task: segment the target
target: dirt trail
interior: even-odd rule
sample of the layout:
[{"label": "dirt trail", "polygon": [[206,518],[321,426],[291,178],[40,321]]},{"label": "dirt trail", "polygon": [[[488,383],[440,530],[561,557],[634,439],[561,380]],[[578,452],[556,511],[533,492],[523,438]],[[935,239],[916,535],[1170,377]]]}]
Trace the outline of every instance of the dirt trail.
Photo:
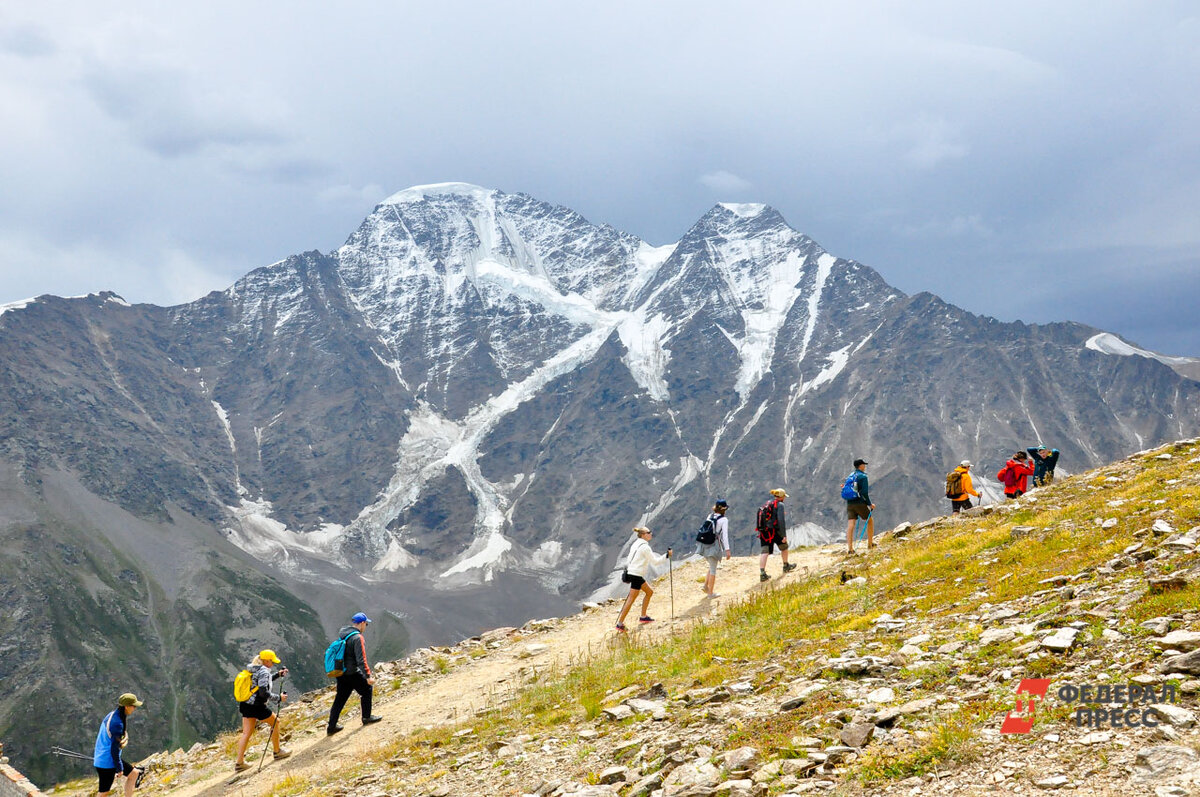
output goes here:
[{"label": "dirt trail", "polygon": [[[359,724],[357,696],[352,696],[341,721],[347,729],[334,737],[326,737],[324,713],[328,711],[328,695],[310,704],[284,707],[284,729],[290,731],[291,757],[274,765],[269,758],[260,774],[252,771],[234,780],[231,760],[209,765],[200,771],[204,779],[192,784],[167,786],[170,794],[182,797],[229,795],[269,795],[284,778],[323,774],[419,727],[453,722],[471,716],[475,711],[520,687],[522,671],[566,665],[618,643],[614,627],[619,604],[609,604],[564,619],[559,627],[454,666],[449,672],[431,677],[387,695],[376,695],[375,712],[385,719],[371,727]],[[781,577],[779,557],[772,557],[767,568],[773,579],[760,583],[756,557],[738,557],[722,562],[718,576],[716,601],[705,598],[700,586],[707,566],[699,560],[680,565],[674,572],[675,621],[670,619],[670,589],[667,575],[654,582],[655,593],[650,609],[657,622],[635,629],[638,605],[631,611],[630,636],[655,638],[667,635],[743,599],[752,591],[771,588],[840,562],[837,546],[793,550],[791,560],[800,566],[795,572]],[[526,648],[532,644],[548,646],[530,657]],[[260,750],[264,737],[261,730],[252,741]]]}]

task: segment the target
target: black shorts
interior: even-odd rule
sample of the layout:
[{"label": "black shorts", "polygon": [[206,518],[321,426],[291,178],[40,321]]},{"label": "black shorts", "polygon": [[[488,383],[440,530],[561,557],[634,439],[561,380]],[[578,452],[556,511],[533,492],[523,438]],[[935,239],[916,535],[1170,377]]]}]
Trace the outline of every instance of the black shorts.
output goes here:
[{"label": "black shorts", "polygon": [[242,717],[260,720],[267,720],[274,714],[266,703],[248,702],[239,703],[239,711]]},{"label": "black shorts", "polygon": [[[104,768],[96,767],[99,781],[98,786],[98,793],[104,793],[110,791],[118,770],[114,768]],[[122,761],[123,765],[122,773],[128,777],[132,772],[134,768],[130,763]]]},{"label": "black shorts", "polygon": [[960,501],[956,500],[952,500],[952,512],[956,513],[961,510],[974,508],[969,497]]},{"label": "black shorts", "polygon": [[1005,492],[1006,498],[1014,499],[1022,496],[1025,491],[1021,490],[1015,490],[1011,492]]},{"label": "black shorts", "polygon": [[847,516],[848,520],[867,520],[870,515],[870,506],[865,503],[847,502]]},{"label": "black shorts", "polygon": [[785,539],[775,538],[769,541],[765,540],[760,536],[759,538],[761,554],[772,554],[776,548],[781,551],[787,551],[789,546]]},{"label": "black shorts", "polygon": [[629,585],[631,590],[641,590],[645,583],[644,577],[627,574],[625,578],[626,581]]}]

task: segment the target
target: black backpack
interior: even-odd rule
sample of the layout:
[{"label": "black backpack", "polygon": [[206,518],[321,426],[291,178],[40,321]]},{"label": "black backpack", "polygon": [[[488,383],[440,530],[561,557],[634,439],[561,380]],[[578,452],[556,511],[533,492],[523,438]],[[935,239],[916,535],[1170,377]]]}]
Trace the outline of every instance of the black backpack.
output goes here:
[{"label": "black backpack", "polygon": [[717,539],[717,521],[721,515],[715,513],[711,513],[699,529],[696,536],[696,541],[704,545],[710,545],[715,543]]},{"label": "black backpack", "polygon": [[756,529],[761,539],[765,542],[769,542],[775,539],[778,529],[778,524],[775,511],[777,500],[773,498],[765,504],[758,510],[756,522]]}]

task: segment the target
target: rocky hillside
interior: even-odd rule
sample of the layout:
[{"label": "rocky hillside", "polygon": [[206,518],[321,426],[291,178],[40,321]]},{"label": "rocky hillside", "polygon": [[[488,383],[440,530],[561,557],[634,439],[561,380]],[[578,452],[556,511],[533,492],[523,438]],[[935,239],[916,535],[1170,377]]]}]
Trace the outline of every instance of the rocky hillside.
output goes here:
[{"label": "rocky hillside", "polygon": [[[616,605],[595,606],[576,616],[494,630],[451,647],[421,650],[380,668],[383,723],[326,738],[322,727],[330,691],[315,692],[285,710],[293,757],[234,779],[230,736],[186,752],[155,754],[147,793],[282,795],[610,795],[627,797],[791,794],[1031,794],[1063,789],[1089,794],[1183,796],[1200,790],[1200,550],[1200,440],[1164,446],[1033,492],[1021,500],[895,528],[870,555],[849,557],[834,548],[798,551],[802,571],[759,584],[753,559],[723,564],[716,603],[697,597],[701,568],[687,564],[656,584],[656,625],[619,638],[611,631]],[[83,782],[59,790],[85,795]],[[668,620],[673,591],[676,617]]]}]

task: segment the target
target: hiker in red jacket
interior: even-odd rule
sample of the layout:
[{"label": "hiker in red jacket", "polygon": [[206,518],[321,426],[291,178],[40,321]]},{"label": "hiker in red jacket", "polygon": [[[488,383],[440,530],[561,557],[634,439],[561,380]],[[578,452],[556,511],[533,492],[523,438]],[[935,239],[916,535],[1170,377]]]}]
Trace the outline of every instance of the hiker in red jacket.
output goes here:
[{"label": "hiker in red jacket", "polygon": [[996,476],[1003,485],[1006,498],[1017,498],[1024,494],[1027,488],[1027,478],[1034,473],[1034,464],[1028,460],[1028,454],[1024,451],[1017,451]]}]

